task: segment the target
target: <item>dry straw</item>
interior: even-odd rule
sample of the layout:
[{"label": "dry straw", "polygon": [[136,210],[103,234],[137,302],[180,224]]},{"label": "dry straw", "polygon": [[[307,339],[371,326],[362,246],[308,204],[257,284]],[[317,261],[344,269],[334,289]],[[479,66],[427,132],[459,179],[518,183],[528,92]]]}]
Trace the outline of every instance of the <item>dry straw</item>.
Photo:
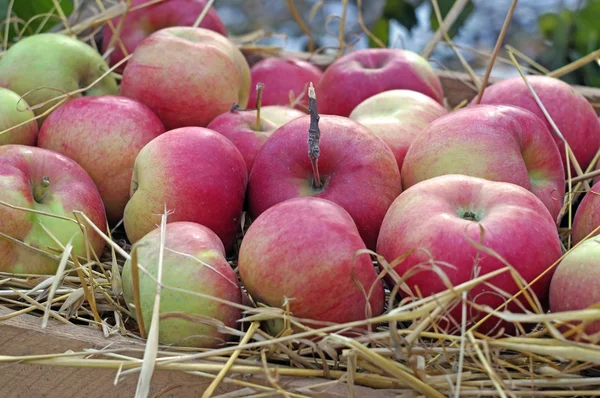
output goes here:
[{"label": "dry straw", "polygon": [[[92,348],[38,355],[0,355],[0,365],[33,364],[55,371],[56,367],[69,367],[113,370],[117,386],[124,377],[138,377],[135,397],[149,397],[153,375],[165,369],[208,381],[202,397],[214,397],[221,385],[238,391],[231,396],[287,396],[291,397],[322,396],[420,396],[437,397],[454,396],[547,397],[600,395],[600,349],[598,345],[568,340],[568,336],[582,335],[583,323],[600,318],[600,307],[558,314],[544,314],[529,284],[524,283],[511,264],[505,262],[505,267],[429,297],[407,294],[408,289],[392,268],[400,259],[391,264],[372,252],[367,253],[397,282],[393,292],[388,292],[387,311],[382,315],[342,325],[320,323],[314,328],[306,327],[306,320],[295,318],[285,308],[251,307],[192,292],[187,293],[237,307],[245,311],[240,330],[222,327],[222,332],[233,335],[233,343],[212,350],[165,346],[158,342],[158,311],[161,292],[182,289],[161,283],[161,276],[152,277],[138,260],[136,248],[121,244],[122,227],[103,234],[84,213],[76,213],[70,221],[78,224],[87,235],[93,231],[102,235],[107,243],[105,253],[97,259],[89,248],[85,256],[74,256],[71,243],[55,240],[55,254],[46,254],[1,232],[0,238],[53,259],[60,265],[55,276],[0,274],[0,305],[11,309],[0,313],[0,322],[9,322],[22,316],[38,316],[42,328],[54,322],[95,330],[106,341],[104,349]],[[436,2],[432,2],[440,27],[423,53],[427,58],[438,44],[450,45],[467,71],[476,94],[481,96],[495,60],[513,64],[527,83],[525,72],[559,77],[598,58],[598,50],[556,71],[549,71],[509,46],[505,47],[509,58],[497,56],[516,1],[512,4],[493,55],[452,43],[447,33],[468,1],[458,0],[443,21]],[[110,46],[122,46],[119,36],[122,24],[115,25],[109,20],[134,10],[129,2],[115,2],[106,6],[98,0],[95,13],[81,14],[80,20],[70,20],[60,12],[36,17],[47,21],[59,19],[62,23],[57,32],[88,38],[105,24],[116,33]],[[496,293],[505,298],[505,305],[512,301],[527,305],[537,310],[519,314],[508,313],[503,307],[493,308],[478,306],[469,300],[469,291],[502,273],[508,275],[522,288],[517,295],[507,295],[496,288]],[[470,305],[485,314],[514,323],[521,332],[526,324],[536,325],[532,331],[511,337],[482,335],[464,322]],[[574,163],[577,176],[568,175],[566,200],[558,222],[566,215],[571,226],[573,202],[589,187],[600,150],[585,173],[579,168],[569,147],[565,145],[568,160]],[[139,277],[143,273],[156,281],[156,297],[148,334],[140,312]],[[262,46],[257,43],[270,32],[260,31],[232,39],[247,55],[276,56],[288,53],[275,46]],[[331,54],[324,48],[301,54],[292,54],[325,66],[353,47],[342,35],[333,35],[341,40]],[[134,290],[135,318],[123,302],[120,271],[125,260],[131,260]],[[491,59],[482,83],[457,50],[474,51]],[[278,320],[288,326],[279,336],[270,336],[259,328],[261,321]],[[314,38],[308,28],[312,15],[305,22],[289,0],[291,14],[314,46]],[[449,310],[460,305],[462,318],[448,330],[442,330]],[[6,50],[9,25],[18,26],[23,33],[30,21],[15,21],[8,18],[4,23],[2,41]],[[87,88],[75,92],[58,94],[53,109]],[[560,231],[565,241],[565,255],[582,243],[571,247],[568,229]],[[166,209],[161,220],[161,255],[164,251],[164,233],[168,215]],[[344,1],[344,11],[341,17],[328,19],[344,26],[348,1]],[[469,242],[488,255],[501,257],[476,242]],[[557,132],[561,136],[538,97],[538,104]],[[178,385],[165,388],[158,396],[177,391]],[[442,280],[449,280],[440,265],[435,269]],[[197,26],[206,14],[207,8],[197,17]],[[322,5],[318,1],[311,14],[316,14]],[[403,299],[397,303],[395,292],[403,293]],[[372,37],[359,15],[360,26]],[[33,211],[1,203],[18,211]],[[116,336],[122,336],[116,347],[112,345]],[[58,0],[54,0],[55,10],[60,10]],[[558,261],[545,271],[552,272]],[[519,65],[516,57],[527,64]]]}]

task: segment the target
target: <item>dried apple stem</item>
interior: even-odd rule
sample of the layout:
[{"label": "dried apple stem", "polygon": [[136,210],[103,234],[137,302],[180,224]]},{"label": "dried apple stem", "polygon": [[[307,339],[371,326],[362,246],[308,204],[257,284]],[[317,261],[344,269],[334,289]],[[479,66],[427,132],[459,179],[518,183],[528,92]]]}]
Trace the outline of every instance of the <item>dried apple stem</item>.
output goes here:
[{"label": "dried apple stem", "polygon": [[45,197],[48,189],[50,185],[50,181],[49,177],[45,176],[43,176],[40,184],[35,188],[34,195],[34,200],[39,203],[41,203]]},{"label": "dried apple stem", "polygon": [[308,154],[311,161],[314,179],[314,187],[318,189],[322,188],[322,183],[320,179],[318,167],[318,158],[320,154],[320,149],[319,145],[320,139],[320,130],[318,125],[320,118],[317,110],[316,95],[312,82],[309,84],[308,93],[309,103],[308,108],[310,116],[310,123],[308,141]]},{"label": "dried apple stem", "polygon": [[257,83],[256,90],[257,90],[256,105],[256,113],[257,111],[256,118],[256,131],[260,131],[260,116],[262,97],[262,92],[264,88],[264,84],[262,83]]}]

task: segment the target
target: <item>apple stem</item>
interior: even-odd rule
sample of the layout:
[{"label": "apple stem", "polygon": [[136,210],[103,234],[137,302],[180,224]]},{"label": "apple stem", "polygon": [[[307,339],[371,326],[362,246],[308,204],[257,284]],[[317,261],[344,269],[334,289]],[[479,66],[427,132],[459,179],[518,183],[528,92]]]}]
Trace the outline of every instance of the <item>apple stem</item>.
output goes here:
[{"label": "apple stem", "polygon": [[45,197],[47,192],[50,185],[50,181],[49,177],[45,176],[43,176],[40,185],[37,186],[34,193],[34,200],[39,203],[41,203]]},{"label": "apple stem", "polygon": [[264,88],[264,84],[259,82],[256,86],[257,93],[256,102],[256,113],[257,111],[256,118],[256,131],[260,131],[260,114],[262,98],[262,92]]},{"label": "apple stem", "polygon": [[314,188],[319,189],[323,186],[319,176],[318,163],[318,158],[320,154],[320,149],[319,145],[320,139],[320,131],[318,123],[319,123],[320,117],[317,110],[316,95],[312,82],[310,82],[308,90],[308,101],[309,103],[308,108],[310,116],[310,126],[308,132],[308,154],[311,161],[314,179]]}]

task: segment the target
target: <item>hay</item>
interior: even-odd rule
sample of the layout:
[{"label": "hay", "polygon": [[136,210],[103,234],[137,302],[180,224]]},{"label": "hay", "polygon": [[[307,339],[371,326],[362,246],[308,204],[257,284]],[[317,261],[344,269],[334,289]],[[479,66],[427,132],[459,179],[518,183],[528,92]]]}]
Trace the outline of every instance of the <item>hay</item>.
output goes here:
[{"label": "hay", "polygon": [[[222,327],[223,331],[233,336],[233,342],[216,349],[197,349],[163,345],[158,342],[157,322],[153,322],[147,337],[140,313],[135,318],[123,301],[120,274],[125,259],[132,260],[134,287],[141,273],[148,273],[138,261],[135,248],[127,244],[122,225],[104,235],[84,214],[77,213],[71,221],[102,234],[108,245],[99,259],[89,252],[85,257],[73,256],[70,243],[63,246],[56,241],[56,254],[45,254],[60,263],[58,274],[51,276],[0,274],[0,304],[11,309],[11,313],[0,316],[0,323],[26,314],[39,316],[42,327],[53,320],[66,324],[95,329],[106,338],[106,348],[41,355],[0,356],[0,366],[22,363],[46,366],[109,369],[115,371],[115,383],[131,375],[139,379],[136,396],[147,397],[152,374],[159,370],[169,370],[212,380],[202,397],[213,396],[218,386],[223,383],[239,386],[238,396],[264,396],[277,394],[292,397],[311,396],[316,389],[333,385],[344,386],[347,396],[358,396],[358,387],[392,392],[400,396],[498,396],[503,397],[540,396],[600,396],[600,346],[569,340],[567,336],[582,332],[582,325],[573,326],[573,322],[600,319],[600,309],[595,308],[558,314],[535,312],[512,314],[500,308],[476,307],[479,311],[515,323],[519,332],[524,324],[537,325],[529,332],[510,337],[482,335],[465,323],[469,291],[497,275],[507,273],[522,287],[518,295],[506,297],[506,301],[527,301],[533,309],[541,306],[510,264],[494,273],[483,275],[430,297],[413,296],[396,303],[393,293],[404,288],[398,275],[391,275],[399,285],[388,296],[386,311],[380,316],[340,325],[322,323],[316,328],[308,328],[305,320],[294,317],[285,309],[242,305],[191,292],[187,293],[241,308],[244,312],[240,330]],[[327,65],[352,45],[341,40],[329,55],[324,47],[305,54],[288,53],[277,47],[256,44],[270,32],[259,31],[232,39],[246,54],[300,56],[322,66]],[[63,23],[60,33],[87,37],[114,17],[129,12],[126,3],[117,3],[79,21],[68,21],[64,15],[57,15]],[[571,226],[573,204],[595,175],[594,166],[600,156],[600,152],[585,172],[576,166],[577,176],[567,176],[568,191],[558,224],[566,215]],[[513,64],[519,69],[558,77],[595,59],[598,51],[556,71],[548,71],[507,45],[509,59],[498,57],[499,61]],[[446,32],[466,2],[460,1],[446,22],[440,21],[440,29],[426,51],[429,55],[438,44],[449,45],[459,54]],[[452,330],[442,330],[440,326],[446,318],[448,310],[461,305],[463,318]],[[287,327],[279,336],[270,336],[259,328],[262,321],[282,320]],[[124,348],[111,349],[111,336],[123,336],[130,340],[126,351],[142,354],[142,359],[124,353]],[[332,380],[290,388],[280,380],[284,377],[311,380],[318,378]],[[161,284],[158,276],[154,318],[156,318],[161,290],[183,291],[177,287]],[[262,375],[269,381],[269,386],[239,379],[234,375]],[[313,37],[291,2],[287,1],[295,19],[313,44]],[[581,244],[571,247],[569,228],[562,232],[566,254]],[[374,260],[389,273],[391,265],[372,252]],[[54,109],[77,92],[59,94]],[[1,233],[0,239],[6,239],[34,251],[40,251]],[[471,71],[471,79],[477,91],[486,88]],[[109,25],[115,32],[114,45],[118,45],[120,26]],[[134,299],[139,312],[139,291],[134,288]],[[529,65],[520,67],[514,55],[524,60]],[[493,62],[497,55],[501,40],[490,58]],[[567,146],[568,160],[575,160]],[[7,33],[10,21],[6,19],[4,29]],[[165,214],[160,225],[164,232]],[[198,25],[206,12],[197,19]],[[339,23],[344,24],[345,12]]]}]

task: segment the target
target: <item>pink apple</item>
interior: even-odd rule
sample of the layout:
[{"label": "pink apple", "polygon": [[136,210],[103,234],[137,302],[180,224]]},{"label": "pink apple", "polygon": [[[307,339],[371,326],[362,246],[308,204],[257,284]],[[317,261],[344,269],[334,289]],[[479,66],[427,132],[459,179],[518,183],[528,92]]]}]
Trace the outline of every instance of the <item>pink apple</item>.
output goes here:
[{"label": "pink apple", "polygon": [[156,115],[146,106],[138,102],[122,96],[97,96],[93,97],[83,97],[72,100],[59,107],[46,119],[41,128],[38,141],[38,146],[59,152],[74,160],[85,169],[95,182],[105,205],[108,221],[114,225],[123,217],[123,211],[129,199],[129,192],[135,159],[140,150],[149,142],[165,131],[164,127]]},{"label": "pink apple", "polygon": [[308,98],[306,94],[309,84],[317,85],[323,73],[319,68],[309,62],[294,58],[288,57],[281,58],[273,57],[262,59],[251,67],[252,84],[248,106],[250,108],[256,108],[256,87],[257,83],[262,83],[265,85],[262,97],[262,104],[266,106],[271,105],[291,105],[290,92],[293,93],[294,98],[303,97],[299,103],[302,109],[306,109],[308,105]]},{"label": "pink apple", "polygon": [[[252,169],[254,158],[267,138],[279,127],[286,122],[295,118],[305,115],[306,114],[289,107],[289,110],[282,106],[261,107],[260,123],[257,129],[257,112],[253,110],[239,111],[241,110],[233,110],[220,115],[208,124],[207,128],[217,131],[232,141],[240,151],[244,158],[248,171]],[[274,118],[273,122],[270,116]]]},{"label": "pink apple", "polygon": [[[570,85],[556,78],[544,76],[528,76],[527,80],[533,88],[556,125],[570,146],[583,171],[587,168],[600,146],[600,125],[596,114],[592,106],[583,95],[574,91]],[[520,106],[532,112],[543,121],[556,140],[566,171],[565,147],[563,142],[555,132],[537,104],[533,96],[522,78],[518,76],[495,83],[485,90],[481,102],[483,104],[503,104]],[[576,173],[573,167],[571,173]]]},{"label": "pink apple", "polygon": [[[556,268],[550,286],[550,309],[552,313],[583,310],[593,306],[597,309],[600,302],[600,238],[596,236],[587,240],[567,253]],[[578,333],[573,334],[571,338],[578,341],[598,343],[598,335],[591,337],[600,331],[600,319],[590,321],[583,329],[585,336]],[[566,321],[572,325],[577,325],[582,322],[574,317],[573,321]],[[565,327],[563,332],[567,332],[569,328]]]},{"label": "pink apple", "polygon": [[188,27],[171,27],[157,31],[142,41],[129,61],[124,71],[121,87],[121,94],[144,103],[154,111],[168,130],[188,126],[205,127],[217,116],[229,110],[235,102],[243,108],[247,105],[251,79],[248,63],[236,45],[223,35],[207,29]]},{"label": "pink apple", "polygon": [[[242,304],[242,295],[236,274],[226,260],[224,247],[218,236],[208,228],[200,224],[189,222],[173,222],[166,225],[161,281],[165,286],[210,296],[238,305]],[[239,328],[238,320],[242,317],[240,308],[208,298],[163,288],[160,305],[159,343],[180,346],[207,348],[215,348],[229,341],[231,335],[222,331],[215,325],[200,321],[201,317],[217,322],[221,322],[227,327],[235,329]],[[157,226],[136,243],[138,259],[152,277],[157,278],[158,271],[161,230]],[[141,305],[141,312],[146,333],[150,329],[157,282],[145,273],[139,272],[139,286]],[[122,277],[124,298],[131,312],[135,314],[131,261],[127,260],[123,268]]]},{"label": "pink apple", "polygon": [[[444,175],[421,182],[407,189],[394,201],[384,219],[377,245],[377,252],[390,263],[407,253],[409,255],[393,269],[414,293],[418,292],[424,297],[447,290],[443,280],[432,268],[434,264],[445,273],[450,283],[455,286],[504,267],[503,259],[514,268],[526,282],[530,282],[552,265],[562,255],[561,244],[555,222],[541,201],[529,191],[515,184],[499,182],[463,175]],[[488,305],[494,310],[506,300],[488,286],[480,284],[469,292],[468,299],[480,305]],[[521,290],[507,271],[489,280],[490,284],[512,296]],[[531,286],[541,303],[547,302],[551,271]],[[498,317],[490,317],[478,330],[485,333],[490,332],[499,321]],[[468,306],[468,327],[488,313],[477,314],[478,310]],[[462,309],[460,303],[448,315],[460,326]],[[515,302],[511,302],[507,309],[513,312],[521,312]],[[494,252],[488,252],[478,249],[474,243],[478,243]],[[514,329],[512,324],[502,324],[509,331]],[[524,296],[518,300],[528,307]]]},{"label": "pink apple", "polygon": [[[597,182],[592,186],[590,191],[586,193],[576,209],[572,225],[572,240],[573,244],[576,244],[582,240],[600,226],[600,182]],[[594,235],[598,235],[599,232],[595,232]]]},{"label": "pink apple", "polygon": [[26,109],[30,106],[23,98],[21,101],[21,96],[11,90],[0,87],[0,145],[15,144],[35,146],[38,133],[38,125],[37,121],[32,119],[36,116],[33,111]]},{"label": "pink apple", "polygon": [[320,156],[318,160],[319,175],[324,186],[319,189],[315,188],[311,162],[308,156],[307,142],[310,119],[308,115],[293,120],[280,127],[268,138],[256,156],[250,175],[248,191],[249,208],[252,216],[256,217],[272,206],[287,199],[302,196],[314,196],[330,200],[344,208],[352,216],[367,247],[374,249],[381,222],[389,206],[401,191],[399,170],[392,151],[385,142],[359,123],[344,117],[329,115],[321,115],[319,125],[320,133]]},{"label": "pink apple", "polygon": [[[41,148],[30,146],[9,144],[0,147],[0,200],[10,205],[63,217],[75,219],[74,211],[81,211],[102,231],[106,230],[106,219],[105,210],[99,193],[90,176],[73,160],[57,152]],[[0,232],[58,258],[63,252],[50,234],[64,246],[71,242],[74,253],[87,258],[87,248],[100,257],[105,245],[104,239],[91,228],[83,219],[79,218],[87,232],[87,239],[82,229],[77,223],[43,214],[31,212],[0,205]],[[59,264],[58,260],[44,255],[6,239],[0,239],[0,271],[23,274],[55,274]]]},{"label": "pink apple", "polygon": [[[123,47],[127,54],[131,54],[144,39],[154,32],[164,28],[176,26],[192,26],[207,4],[207,0],[164,0],[156,4],[152,0],[131,0],[131,7],[136,9],[127,13],[119,35],[119,40],[114,41],[114,50],[109,57],[109,65],[113,66],[125,57]],[[212,6],[201,22],[200,27],[214,31],[225,36],[229,33],[215,10]],[[103,28],[102,52],[105,53],[109,48],[113,35],[113,28],[107,23]],[[111,21],[115,30],[119,25],[122,16],[118,16]],[[116,70],[123,70],[123,64]],[[146,3],[154,3],[146,7]]]},{"label": "pink apple", "polygon": [[353,109],[366,99],[381,92],[396,89],[406,89],[421,92],[443,105],[444,98],[442,85],[435,71],[423,57],[411,51],[399,49],[375,48],[354,51],[341,57],[331,64],[325,71],[317,87],[317,92],[320,103],[320,113],[325,114],[331,114],[343,116],[349,116]]},{"label": "pink apple", "polygon": [[565,193],[565,178],[559,151],[550,133],[542,121],[532,113],[522,108],[498,105],[480,105],[459,109],[439,118],[427,126],[414,140],[405,157],[402,169],[402,187],[407,188],[427,179],[446,174],[462,174],[515,184],[530,190],[544,203],[552,215],[556,219],[562,206]]},{"label": "pink apple", "polygon": [[232,142],[220,134],[210,129],[199,127],[187,127],[168,131],[148,143],[139,153],[135,161],[131,187],[131,198],[127,204],[124,213],[124,225],[127,236],[132,243],[136,242],[158,225],[165,208],[170,212],[169,222],[186,221],[199,223],[209,228],[218,235],[227,251],[232,248],[240,223],[248,177],[247,169],[242,155]]},{"label": "pink apple", "polygon": [[351,216],[341,207],[330,201],[314,197],[291,198],[273,206],[260,215],[250,226],[241,243],[238,263],[241,280],[254,300],[274,307],[285,308],[284,303],[289,298],[289,308],[293,316],[318,321],[344,323],[379,315],[383,311],[384,291],[369,255],[365,253],[356,255],[359,250],[365,250],[365,245]]},{"label": "pink apple", "polygon": [[359,104],[348,117],[368,127],[374,133],[383,139],[390,147],[394,153],[400,170],[406,154],[415,137],[422,130],[430,123],[436,119],[449,113],[444,107],[430,97],[416,91],[408,90],[388,90],[368,98]]}]

